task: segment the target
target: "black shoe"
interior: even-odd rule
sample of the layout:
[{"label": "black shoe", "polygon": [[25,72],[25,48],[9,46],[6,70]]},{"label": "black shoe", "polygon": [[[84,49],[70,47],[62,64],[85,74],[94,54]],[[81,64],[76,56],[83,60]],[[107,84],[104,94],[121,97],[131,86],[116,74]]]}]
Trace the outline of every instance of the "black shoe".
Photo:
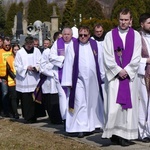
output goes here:
[{"label": "black shoe", "polygon": [[4,113],[2,117],[7,118],[13,118],[13,115],[9,113]]},{"label": "black shoe", "polygon": [[64,130],[65,132],[66,130],[66,120],[63,120]]},{"label": "black shoe", "polygon": [[84,137],[84,133],[83,132],[79,132],[78,137],[79,138],[83,138]]},{"label": "black shoe", "polygon": [[19,114],[15,114],[14,117],[15,119],[19,119]]},{"label": "black shoe", "polygon": [[25,123],[26,124],[30,124],[38,122],[37,121],[37,119],[31,119],[29,120],[25,120],[24,124]]},{"label": "black shoe", "polygon": [[125,139],[121,138],[119,138],[119,145],[124,146],[122,147],[129,146],[130,145],[129,141]]},{"label": "black shoe", "polygon": [[34,120],[28,120],[23,123],[28,124],[36,123],[36,121]]},{"label": "black shoe", "polygon": [[95,133],[93,132],[84,132],[84,136],[89,136]]},{"label": "black shoe", "polygon": [[146,137],[142,139],[142,142],[147,143],[149,143],[150,142],[150,138]]},{"label": "black shoe", "polygon": [[119,144],[119,137],[115,135],[112,135],[112,137],[110,139],[112,143]]}]

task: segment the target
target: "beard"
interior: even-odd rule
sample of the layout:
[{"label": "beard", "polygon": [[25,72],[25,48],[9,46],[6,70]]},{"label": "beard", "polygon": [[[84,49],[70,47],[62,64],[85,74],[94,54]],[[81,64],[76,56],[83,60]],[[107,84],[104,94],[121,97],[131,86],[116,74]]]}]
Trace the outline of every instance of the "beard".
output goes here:
[{"label": "beard", "polygon": [[150,34],[150,30],[148,29],[143,28],[143,31],[148,34]]}]

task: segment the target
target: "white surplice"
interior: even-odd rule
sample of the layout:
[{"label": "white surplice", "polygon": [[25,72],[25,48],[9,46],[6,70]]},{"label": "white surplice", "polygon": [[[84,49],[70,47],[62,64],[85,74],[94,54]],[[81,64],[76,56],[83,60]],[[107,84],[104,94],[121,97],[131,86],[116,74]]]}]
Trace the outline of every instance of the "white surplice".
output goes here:
[{"label": "white surplice", "polygon": [[[138,73],[139,81],[139,97],[140,101],[139,108],[139,135],[141,139],[146,138],[144,137],[149,137],[150,139],[150,103],[148,106],[148,98],[150,102],[150,98],[148,96],[146,87],[145,82],[144,76],[145,74],[145,70],[147,58],[142,58],[140,62]],[[142,33],[142,36],[146,44],[147,49],[148,51],[149,56],[150,54],[150,35],[148,34],[146,34]],[[148,112],[148,119],[146,123],[146,116]]]},{"label": "white surplice", "polygon": [[32,71],[27,71],[27,67],[29,66],[33,66],[34,67],[39,68],[39,62],[41,57],[41,53],[38,48],[35,48],[34,46],[34,52],[29,54],[27,53],[23,47],[17,52],[15,59],[16,78],[16,89],[17,91],[25,93],[32,92],[34,91],[36,87],[39,80],[39,74]]},{"label": "white surplice", "polygon": [[[85,44],[79,44],[79,71],[76,88],[75,97],[74,109],[73,113],[68,110],[69,106],[67,104],[66,123],[66,132],[90,132],[94,130],[96,129],[94,128],[102,128],[104,123],[103,107],[103,103],[100,95],[99,88],[96,71],[96,67],[93,53],[89,42]],[[74,59],[74,54],[73,43],[71,43],[68,47],[66,55],[64,64],[62,82],[62,86],[72,87],[72,75]],[[103,54],[102,47],[97,47],[99,48],[98,57],[99,65],[100,63],[101,78],[104,79],[103,61],[102,56],[103,58],[102,52]]]},{"label": "white surplice", "polygon": [[60,56],[51,54],[51,50],[48,48],[43,52],[42,57],[40,63],[40,72],[45,75],[47,76],[47,78],[45,82],[43,83],[42,87],[42,91],[44,94],[51,93],[49,94],[57,93],[58,93],[58,92],[54,78],[58,79],[58,67],[61,68],[62,68],[64,59],[64,56]]},{"label": "white surplice", "polygon": [[[141,55],[141,38],[138,32],[134,30],[135,37],[133,54],[130,63],[124,68],[127,72],[129,76],[130,80],[129,84],[130,88],[131,96],[132,108],[125,110],[123,110],[121,105],[117,103],[116,102],[119,84],[119,79],[115,76],[123,69],[119,66],[118,66],[115,60],[114,50],[113,43],[112,35],[112,31],[111,31],[106,34],[104,42],[104,57],[105,69],[106,77],[105,88],[107,89],[106,94],[107,92],[107,99],[104,104],[106,118],[106,122],[104,130],[102,137],[105,138],[109,138],[113,136],[111,135],[116,135],[126,139],[137,139],[138,137],[138,89],[137,91],[138,84],[137,75],[138,65],[140,61]],[[128,29],[124,31],[119,31],[119,35],[121,36],[123,43],[124,47],[125,45],[125,40]]]}]

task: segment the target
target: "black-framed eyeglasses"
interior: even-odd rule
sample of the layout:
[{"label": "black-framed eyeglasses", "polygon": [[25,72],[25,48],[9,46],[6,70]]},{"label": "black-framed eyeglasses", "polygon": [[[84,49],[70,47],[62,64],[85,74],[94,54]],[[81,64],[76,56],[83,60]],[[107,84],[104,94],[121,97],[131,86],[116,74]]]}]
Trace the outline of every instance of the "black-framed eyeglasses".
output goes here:
[{"label": "black-framed eyeglasses", "polygon": [[81,36],[87,37],[89,35],[87,34],[79,34],[79,37],[83,37]]}]

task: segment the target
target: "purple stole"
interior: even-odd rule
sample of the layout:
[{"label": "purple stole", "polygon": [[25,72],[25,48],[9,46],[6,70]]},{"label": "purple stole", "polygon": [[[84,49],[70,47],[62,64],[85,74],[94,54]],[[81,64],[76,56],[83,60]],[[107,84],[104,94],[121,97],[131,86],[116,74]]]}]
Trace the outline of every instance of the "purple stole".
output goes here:
[{"label": "purple stole", "polygon": [[[74,46],[74,50],[75,54],[73,67],[72,78],[72,87],[70,92],[69,101],[69,109],[72,110],[74,109],[75,94],[77,81],[78,77],[79,69],[78,63],[79,59],[79,41],[78,39],[73,42]],[[100,91],[100,95],[101,95],[103,101],[103,96],[101,84],[102,84],[102,80],[101,79],[99,66],[98,61],[98,49],[97,44],[95,40],[90,39],[90,41],[89,39],[90,43],[93,53],[95,60],[96,66],[96,70],[98,82]]]},{"label": "purple stole", "polygon": [[[123,43],[121,37],[120,39],[118,28],[116,28],[112,30],[113,43],[114,47],[115,59],[117,64],[122,68],[123,68],[130,63],[133,54],[134,44],[134,30],[131,28],[129,28],[129,30],[126,36],[125,48],[123,47]],[[119,85],[117,98],[116,103],[119,103],[122,107],[124,109],[132,108],[131,96],[129,84],[130,80],[128,76],[126,79],[120,79],[119,77]],[[122,49],[122,66],[120,63],[119,56],[117,55],[117,51],[115,51],[119,48]]]},{"label": "purple stole", "polygon": [[[57,42],[57,52],[58,56],[64,55],[65,51],[65,43],[62,37],[58,39]],[[62,77],[63,68],[58,68],[58,72],[59,78],[60,83],[61,83]],[[73,36],[72,39],[73,41],[76,40]]]},{"label": "purple stole", "polygon": [[[57,42],[57,52],[58,56],[64,55],[65,51],[65,43],[62,37],[58,39]],[[58,68],[58,73],[60,84],[62,79],[63,68]],[[67,87],[63,87],[63,89],[66,95],[67,95]],[[77,39],[73,37],[72,38],[73,41]]]},{"label": "purple stole", "polygon": [[37,86],[32,95],[34,101],[40,104],[42,103],[42,86],[45,81],[47,78],[48,77],[42,74],[40,74],[40,80],[38,84],[37,85]]}]

